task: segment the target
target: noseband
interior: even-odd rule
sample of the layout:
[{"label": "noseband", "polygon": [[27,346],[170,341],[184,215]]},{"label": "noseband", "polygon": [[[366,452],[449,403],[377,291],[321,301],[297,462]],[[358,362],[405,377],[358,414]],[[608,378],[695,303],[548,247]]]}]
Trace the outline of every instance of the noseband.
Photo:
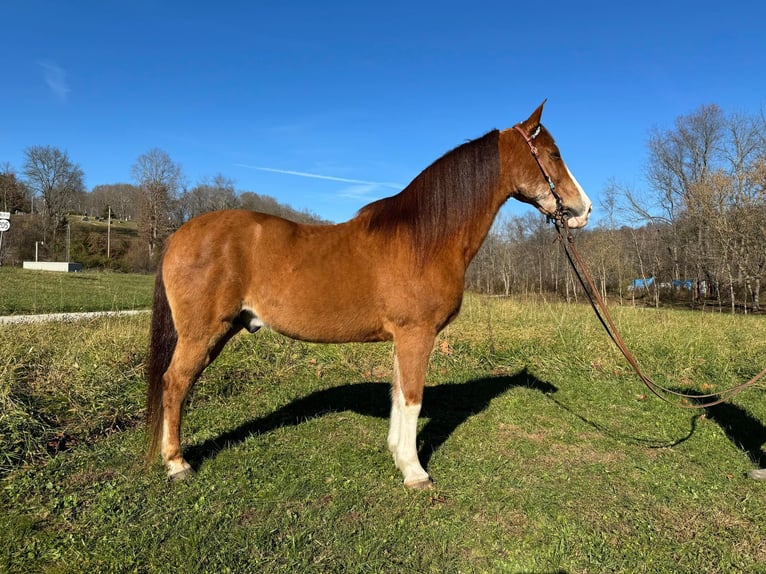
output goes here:
[{"label": "noseband", "polygon": [[549,186],[551,192],[556,202],[556,209],[553,214],[547,216],[549,222],[551,221],[558,226],[563,226],[569,215],[565,210],[562,199],[556,189],[555,183],[546,169],[540,160],[538,150],[533,141],[535,137],[539,134],[540,126],[538,126],[537,131],[530,137],[519,125],[515,125],[514,129],[520,133],[530,148],[531,153],[537,164],[542,174]]}]

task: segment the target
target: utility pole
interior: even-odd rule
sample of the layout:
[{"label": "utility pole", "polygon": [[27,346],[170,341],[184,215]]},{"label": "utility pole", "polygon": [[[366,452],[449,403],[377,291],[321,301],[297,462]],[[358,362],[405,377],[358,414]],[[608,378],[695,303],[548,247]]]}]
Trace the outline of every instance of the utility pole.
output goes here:
[{"label": "utility pole", "polygon": [[111,208],[112,207],[108,206],[108,223],[107,244],[107,259],[111,258],[110,257],[110,243],[111,221]]}]

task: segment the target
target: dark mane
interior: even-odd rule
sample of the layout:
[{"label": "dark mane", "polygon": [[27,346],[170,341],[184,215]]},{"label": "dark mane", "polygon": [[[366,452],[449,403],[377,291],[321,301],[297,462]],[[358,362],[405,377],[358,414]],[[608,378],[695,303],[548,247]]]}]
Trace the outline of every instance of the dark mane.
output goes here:
[{"label": "dark mane", "polygon": [[422,172],[399,194],[373,202],[360,210],[359,216],[368,218],[368,230],[373,231],[408,233],[413,243],[413,249],[422,263],[445,239],[453,235],[480,211],[486,209],[499,174],[498,130],[494,130],[479,138],[468,142],[452,150],[437,160]]}]

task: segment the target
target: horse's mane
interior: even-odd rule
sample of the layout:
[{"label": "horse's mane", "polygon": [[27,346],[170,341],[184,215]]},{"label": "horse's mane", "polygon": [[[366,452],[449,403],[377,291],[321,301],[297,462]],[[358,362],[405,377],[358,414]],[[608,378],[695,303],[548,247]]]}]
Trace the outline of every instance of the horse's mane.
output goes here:
[{"label": "horse's mane", "polygon": [[494,130],[479,138],[468,142],[448,152],[423,171],[399,194],[373,202],[359,210],[359,217],[367,218],[368,230],[410,235],[414,252],[421,263],[437,249],[445,239],[455,234],[459,228],[473,220],[476,213],[487,209],[495,183],[499,174],[498,130]]}]

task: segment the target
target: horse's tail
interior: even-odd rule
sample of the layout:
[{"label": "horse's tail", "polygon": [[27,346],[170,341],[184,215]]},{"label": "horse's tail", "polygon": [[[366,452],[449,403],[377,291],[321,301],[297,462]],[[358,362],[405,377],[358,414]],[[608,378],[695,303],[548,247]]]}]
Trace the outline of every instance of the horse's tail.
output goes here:
[{"label": "horse's tail", "polygon": [[162,263],[161,261],[156,274],[150,334],[150,340],[149,353],[146,374],[148,382],[147,395],[147,421],[149,445],[147,455],[147,462],[151,462],[157,454],[162,437],[163,427],[163,376],[169,365],[176,347],[177,339],[177,333],[168,301],[162,273]]}]

